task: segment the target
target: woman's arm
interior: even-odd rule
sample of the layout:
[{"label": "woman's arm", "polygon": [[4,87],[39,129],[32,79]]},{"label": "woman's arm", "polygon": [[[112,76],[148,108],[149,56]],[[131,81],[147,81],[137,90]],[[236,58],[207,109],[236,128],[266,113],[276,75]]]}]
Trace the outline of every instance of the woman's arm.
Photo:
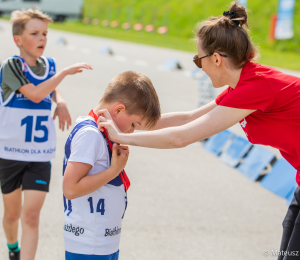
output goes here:
[{"label": "woman's arm", "polygon": [[127,134],[119,133],[112,120],[107,110],[102,112],[105,117],[99,116],[98,125],[100,130],[104,127],[108,132],[109,136],[112,141],[130,145],[154,148],[166,149],[175,148],[180,148],[209,137],[227,129],[240,121],[255,110],[241,109],[226,107],[222,106],[218,106],[199,118],[185,125],[167,128],[159,130],[139,133]]},{"label": "woman's arm", "polygon": [[[162,114],[161,118],[159,119],[157,123],[154,127],[150,129],[151,130],[156,130],[165,128],[169,127],[180,126],[188,123],[204,115],[216,107],[218,105],[214,102],[216,101],[212,101],[206,105],[192,111],[182,112],[175,112]],[[149,130],[145,128],[145,127],[141,126],[137,126],[135,130]]]}]

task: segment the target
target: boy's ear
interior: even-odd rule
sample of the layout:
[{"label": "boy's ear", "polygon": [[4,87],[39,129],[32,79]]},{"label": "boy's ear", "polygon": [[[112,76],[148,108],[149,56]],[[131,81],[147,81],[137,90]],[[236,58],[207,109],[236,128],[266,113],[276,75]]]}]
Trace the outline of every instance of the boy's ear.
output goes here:
[{"label": "boy's ear", "polygon": [[113,112],[113,116],[116,116],[120,114],[120,113],[125,111],[126,109],[125,105],[123,104],[118,104],[114,107]]},{"label": "boy's ear", "polygon": [[19,35],[14,35],[16,36],[13,36],[14,41],[18,47],[21,47],[22,45],[22,43]]}]

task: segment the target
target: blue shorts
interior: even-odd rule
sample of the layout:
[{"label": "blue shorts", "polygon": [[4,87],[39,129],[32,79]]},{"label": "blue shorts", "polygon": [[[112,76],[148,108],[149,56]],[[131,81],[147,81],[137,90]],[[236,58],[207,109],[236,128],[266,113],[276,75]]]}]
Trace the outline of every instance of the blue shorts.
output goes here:
[{"label": "blue shorts", "polygon": [[78,254],[72,253],[65,251],[65,259],[68,260],[118,260],[119,258],[119,249],[117,252],[110,255],[90,255]]}]

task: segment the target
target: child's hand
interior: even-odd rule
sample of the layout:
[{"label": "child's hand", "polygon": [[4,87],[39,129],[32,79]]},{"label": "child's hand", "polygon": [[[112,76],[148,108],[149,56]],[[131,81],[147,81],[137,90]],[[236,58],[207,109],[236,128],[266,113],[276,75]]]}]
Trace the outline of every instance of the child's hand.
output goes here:
[{"label": "child's hand", "polygon": [[55,121],[55,119],[58,115],[59,121],[59,130],[60,128],[63,132],[65,128],[65,123],[68,130],[71,123],[71,119],[70,114],[68,110],[67,106],[65,102],[59,102],[55,110],[53,118]]},{"label": "child's hand", "polygon": [[84,69],[92,70],[92,66],[86,63],[77,63],[75,64],[74,64],[64,69],[64,72],[68,75],[75,75],[73,74],[81,73],[83,70]]},{"label": "child's hand", "polygon": [[119,174],[125,167],[126,164],[128,159],[129,154],[129,150],[128,146],[114,144],[113,146],[112,153],[111,165],[110,167],[114,168],[114,171]]}]

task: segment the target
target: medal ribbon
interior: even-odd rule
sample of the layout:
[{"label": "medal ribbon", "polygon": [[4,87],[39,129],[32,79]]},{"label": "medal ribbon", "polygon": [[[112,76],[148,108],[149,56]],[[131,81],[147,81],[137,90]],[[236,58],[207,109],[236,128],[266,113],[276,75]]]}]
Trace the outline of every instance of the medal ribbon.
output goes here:
[{"label": "medal ribbon", "polygon": [[[130,186],[130,181],[124,169],[120,172],[120,177],[125,188],[126,193],[129,188]],[[103,132],[106,137],[107,141],[109,145],[109,147],[112,153],[112,143],[108,137],[105,127]],[[97,122],[98,118],[96,114],[95,114],[93,110],[92,109],[88,115],[94,118],[97,124]]]}]

